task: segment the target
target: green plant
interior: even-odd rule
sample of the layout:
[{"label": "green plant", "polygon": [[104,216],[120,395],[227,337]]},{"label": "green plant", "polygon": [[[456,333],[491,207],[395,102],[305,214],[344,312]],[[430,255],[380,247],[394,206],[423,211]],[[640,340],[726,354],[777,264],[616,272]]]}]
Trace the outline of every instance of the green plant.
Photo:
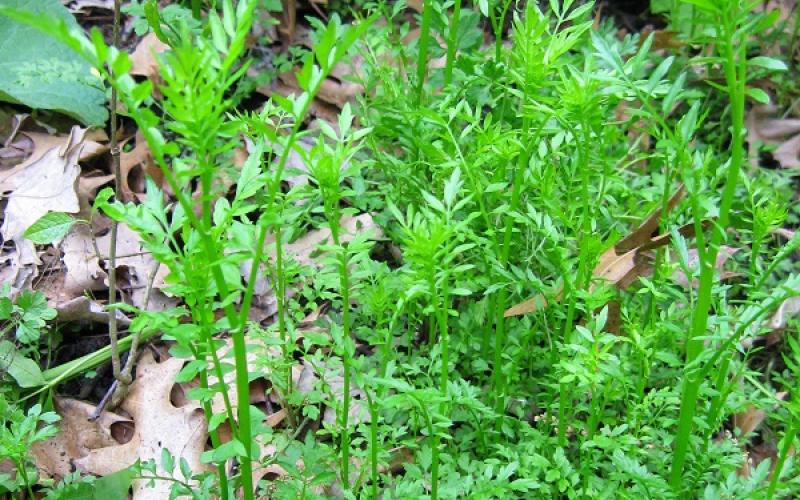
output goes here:
[{"label": "green plant", "polygon": [[46,298],[43,293],[31,290],[22,290],[13,302],[9,296],[9,285],[5,284],[3,289],[0,293],[0,321],[6,322],[0,333],[4,336],[13,330],[13,336],[16,341],[29,347],[33,347],[32,352],[38,355],[37,347],[43,329],[47,322],[55,318],[56,310],[48,306]]},{"label": "green plant", "polygon": [[34,497],[33,486],[37,481],[37,474],[29,454],[31,445],[37,442],[45,440],[55,435],[58,431],[57,427],[53,424],[59,420],[59,416],[53,412],[43,412],[41,405],[37,404],[33,406],[26,412],[16,404],[8,402],[4,394],[0,394],[0,450],[0,460],[10,460],[16,470],[16,474],[12,475],[5,473],[0,474],[0,487],[7,492],[14,493],[23,489],[30,497]]}]

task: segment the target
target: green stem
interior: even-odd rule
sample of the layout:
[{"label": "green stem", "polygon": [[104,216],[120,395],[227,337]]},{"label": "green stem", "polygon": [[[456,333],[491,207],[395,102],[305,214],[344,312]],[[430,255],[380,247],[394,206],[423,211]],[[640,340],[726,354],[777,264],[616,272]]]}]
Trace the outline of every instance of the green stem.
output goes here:
[{"label": "green stem", "polygon": [[281,224],[277,224],[275,228],[276,260],[276,279],[277,291],[276,296],[278,311],[278,321],[284,365],[286,372],[286,385],[284,397],[286,413],[290,426],[294,427],[296,423],[293,410],[289,405],[289,401],[293,388],[292,373],[291,368],[293,348],[288,347],[294,343],[290,340],[286,322],[285,302],[286,284],[283,267],[282,236]]},{"label": "green stem", "polygon": [[[448,318],[449,314],[448,297],[448,278],[446,271],[444,275],[440,300],[438,300],[437,322],[439,327],[439,337],[441,357],[440,388],[440,392],[443,398],[443,402],[440,406],[439,411],[440,415],[446,415],[448,402],[447,400],[448,392],[449,370],[449,339]],[[441,439],[437,433],[433,438],[432,461],[432,498],[436,498],[434,491],[438,490],[438,475],[440,456]]]},{"label": "green stem", "polygon": [[[493,388],[495,400],[494,409],[499,414],[505,413],[505,378],[503,374],[502,355],[505,350],[506,344],[505,319],[504,315],[508,299],[508,289],[504,287],[498,292],[498,299],[495,305],[495,348],[493,364]],[[514,174],[510,204],[503,221],[504,235],[501,251],[500,260],[501,267],[505,269],[509,261],[513,228],[512,214],[517,210],[519,204],[525,172],[527,168],[530,154],[528,144],[525,144],[520,154]],[[523,119],[522,138],[529,137],[532,120],[527,116]],[[542,132],[541,127],[530,144],[536,144]],[[501,426],[501,419],[497,419],[497,425]]]},{"label": "green stem", "polygon": [[370,488],[371,492],[370,496],[372,500],[376,500],[379,498],[378,489],[378,415],[377,406],[369,390],[365,389],[368,404],[370,413],[370,473],[371,483]]},{"label": "green stem", "polygon": [[419,105],[423,102],[424,88],[424,84],[427,72],[428,54],[428,50],[430,34],[430,29],[432,13],[433,9],[432,4],[433,0],[424,0],[423,5],[422,17],[419,37],[418,42],[417,77],[417,104]]},{"label": "green stem", "polygon": [[[746,69],[746,43],[736,43],[735,28],[727,19],[723,24],[725,60],[724,67],[731,105],[732,126],[731,139],[731,158],[720,205],[718,222],[701,263],[700,283],[690,333],[687,340],[686,361],[687,365],[692,364],[702,352],[708,321],[716,258],[721,243],[724,239],[729,222],[731,208],[743,159],[743,140]],[[674,491],[679,492],[683,480],[683,469],[693,430],[698,391],[703,379],[697,378],[698,370],[693,370],[685,374],[676,441],[670,477],[670,484]]]},{"label": "green stem", "polygon": [[350,319],[349,280],[347,250],[341,246],[339,220],[339,211],[337,207],[331,207],[328,211],[331,234],[334,245],[339,249],[339,267],[340,293],[342,300],[342,334],[343,340],[342,351],[343,373],[343,394],[341,418],[341,445],[341,470],[342,480],[345,491],[349,491],[350,487],[349,468],[350,445],[349,422],[351,377],[350,334]]},{"label": "green stem", "polygon": [[447,45],[447,56],[444,74],[444,81],[445,85],[449,85],[452,81],[452,73],[458,41],[458,31],[460,19],[461,5],[461,0],[454,0],[454,6],[450,24],[450,28],[449,37]]},{"label": "green stem", "polygon": [[771,500],[773,498],[778,485],[784,464],[792,447],[797,434],[798,429],[794,422],[790,421],[788,429],[785,434],[781,449],[774,468],[767,492],[767,500]]}]

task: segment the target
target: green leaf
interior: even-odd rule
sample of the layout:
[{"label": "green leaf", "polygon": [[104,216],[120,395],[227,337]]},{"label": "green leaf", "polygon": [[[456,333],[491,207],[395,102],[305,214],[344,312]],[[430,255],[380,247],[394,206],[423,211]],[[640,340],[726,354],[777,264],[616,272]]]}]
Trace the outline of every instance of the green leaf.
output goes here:
[{"label": "green leaf", "polygon": [[489,17],[489,9],[488,0],[478,0],[478,5],[482,15],[485,17]]},{"label": "green leaf", "polygon": [[759,88],[747,88],[746,94],[752,98],[759,103],[764,104],[770,104],[770,98],[768,94],[763,90]]},{"label": "green leaf", "polygon": [[36,362],[21,355],[10,341],[4,340],[0,342],[0,372],[6,372],[15,380],[20,387],[25,388],[37,387],[46,384],[40,368]]},{"label": "green leaf", "polygon": [[786,71],[788,68],[784,62],[774,58],[763,56],[758,56],[748,60],[748,65],[753,66],[761,67],[767,69],[777,71]]},{"label": "green leaf", "polygon": [[[23,104],[32,108],[58,111],[77,119],[87,125],[100,125],[105,123],[107,116],[105,105],[105,93],[100,78],[92,74],[89,64],[72,49],[37,29],[0,15],[0,100]],[[59,19],[70,27],[79,28],[74,18],[58,0],[3,0],[2,8],[26,12],[45,20]]]},{"label": "green leaf", "polygon": [[223,462],[234,457],[242,457],[247,455],[244,445],[239,440],[234,439],[213,450],[207,451],[202,454],[201,460],[206,463],[216,463]]},{"label": "green leaf", "polygon": [[94,500],[118,499],[126,498],[134,477],[134,473],[130,468],[126,468],[98,479],[94,484]]},{"label": "green leaf", "polygon": [[65,213],[57,212],[49,212],[39,219],[25,231],[24,237],[36,244],[49,244],[61,239],[65,236],[75,221],[71,216]]}]

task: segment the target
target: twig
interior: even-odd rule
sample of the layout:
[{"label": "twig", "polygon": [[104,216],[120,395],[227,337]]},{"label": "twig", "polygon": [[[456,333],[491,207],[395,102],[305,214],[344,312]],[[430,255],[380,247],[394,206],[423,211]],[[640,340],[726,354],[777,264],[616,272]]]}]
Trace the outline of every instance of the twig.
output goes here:
[{"label": "twig", "polygon": [[[120,370],[121,366],[118,342],[117,318],[115,313],[109,315],[109,334],[111,349],[112,372],[116,383],[111,400],[111,408],[117,405],[124,396],[130,383],[130,377],[124,377]],[[115,195],[117,199],[124,202],[124,194],[121,188],[120,148],[118,143],[117,114],[117,93],[116,86],[112,86],[110,105],[110,130],[111,134],[110,141],[113,173],[115,182]],[[117,297],[116,268],[116,248],[118,228],[118,222],[113,220],[111,228],[110,239],[108,276],[109,280],[109,296],[108,305],[112,306],[116,303]],[[112,40],[112,44],[115,48],[119,46],[119,40],[121,0],[114,0],[114,16]],[[102,404],[97,408],[102,412]]]}]

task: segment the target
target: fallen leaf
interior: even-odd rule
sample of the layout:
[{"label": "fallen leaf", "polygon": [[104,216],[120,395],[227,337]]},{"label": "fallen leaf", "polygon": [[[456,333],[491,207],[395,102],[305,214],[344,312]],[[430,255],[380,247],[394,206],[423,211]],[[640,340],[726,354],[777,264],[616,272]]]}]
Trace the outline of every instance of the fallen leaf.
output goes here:
[{"label": "fallen leaf", "polygon": [[739,430],[739,434],[741,437],[745,437],[756,430],[764,420],[766,418],[766,414],[763,410],[757,409],[755,406],[751,405],[747,407],[745,411],[737,413],[733,415],[733,423],[735,428]]},{"label": "fallen leaf", "polygon": [[[126,293],[131,304],[141,309],[154,310],[162,310],[177,305],[177,299],[169,297],[162,292],[156,281],[156,274],[162,266],[143,246],[140,235],[131,229],[125,224],[119,224],[116,245],[116,259],[117,283],[119,290]],[[110,232],[96,239],[101,258],[108,262],[110,252],[111,237]]]},{"label": "fallen leaf", "polygon": [[90,227],[84,224],[75,224],[61,244],[62,259],[66,267],[63,292],[67,297],[72,298],[82,295],[87,291],[96,291],[105,289],[107,276],[105,272],[100,266],[92,233]]},{"label": "fallen leaf", "polygon": [[[283,354],[277,346],[267,346],[262,343],[255,343],[251,341],[248,343],[246,356],[248,373],[256,373],[263,372],[263,362],[258,362],[268,358],[280,358]],[[227,388],[226,393],[235,414],[239,405],[235,380],[236,374],[234,370],[229,370],[223,376],[223,386]],[[261,403],[265,401],[264,385],[254,379],[250,381],[250,397],[249,404]],[[218,350],[218,358],[224,363],[234,367],[232,339],[227,338],[224,343]],[[212,413],[224,413],[226,409],[223,394],[219,392],[214,395],[211,403]],[[215,386],[219,380],[215,373],[211,360],[209,360],[208,382],[209,386]],[[226,436],[230,436],[229,428],[225,429],[226,423],[220,428]],[[269,378],[269,373],[264,375]]]},{"label": "fallen leaf", "polygon": [[151,80],[158,80],[159,76],[159,66],[156,56],[161,53],[169,49],[168,45],[160,40],[152,31],[143,37],[130,57],[132,65],[130,74],[136,76],[141,76]]},{"label": "fallen leaf", "polygon": [[120,152],[120,161],[121,187],[125,200],[130,201],[135,199],[144,200],[145,180],[148,176],[153,179],[157,186],[161,186],[163,179],[163,175],[160,169],[154,161],[148,145],[144,137],[138,130],[134,139],[135,144],[132,150]]},{"label": "fallen leaf", "polygon": [[[324,227],[310,231],[293,242],[283,246],[284,253],[292,255],[299,264],[318,267],[322,264],[319,261],[319,245],[330,243],[331,232],[329,228]],[[383,233],[370,214],[365,213],[355,216],[343,216],[339,222],[342,233],[340,237],[341,243],[350,242],[356,234],[366,231],[371,231],[373,240],[382,237]],[[274,260],[274,251],[270,254]],[[268,244],[274,242],[274,237]]]},{"label": "fallen leaf", "polygon": [[757,148],[759,144],[772,145],[777,145],[777,149],[771,154],[782,168],[800,168],[800,119],[785,119],[773,118],[778,112],[778,108],[773,105],[753,106],[748,113],[746,119],[748,145],[750,150],[749,155],[754,166],[758,166],[759,155]]},{"label": "fallen leaf", "polygon": [[[81,471],[101,476],[110,474],[130,466],[138,460],[152,460],[160,464],[162,449],[168,449],[177,463],[183,457],[193,472],[198,473],[208,469],[200,460],[208,437],[206,420],[201,408],[194,404],[183,407],[175,407],[170,399],[175,377],[185,363],[182,359],[170,358],[158,364],[150,351],[145,351],[136,366],[136,377],[121,405],[122,409],[131,415],[135,426],[134,436],[126,443],[103,447],[90,450],[85,457],[73,461]],[[156,480],[152,489],[146,485],[150,480],[135,479],[133,483],[133,500],[161,500],[169,497],[172,482]],[[158,472],[168,476],[159,465]]]},{"label": "fallen leaf", "polygon": [[75,126],[66,143],[61,146],[52,147],[37,160],[31,163],[26,162],[16,175],[4,178],[0,185],[0,192],[12,188],[5,211],[5,218],[0,231],[4,240],[14,242],[18,258],[17,265],[22,266],[40,264],[34,245],[23,237],[25,230],[49,211],[75,213],[80,209],[77,193],[77,179],[80,172],[78,161],[83,144],[85,129]]},{"label": "fallen leaf", "polygon": [[103,412],[97,420],[93,421],[88,420],[96,408],[92,405],[81,401],[55,396],[54,401],[55,410],[62,417],[57,425],[60,431],[57,435],[45,441],[34,443],[31,448],[31,453],[35,459],[36,465],[43,477],[58,480],[73,471],[72,461],[86,456],[91,450],[121,444],[130,439],[130,426],[119,424],[130,424],[131,420],[111,412]]},{"label": "fallen leaf", "polygon": [[[644,220],[636,230],[614,245],[617,254],[623,254],[644,244],[652,240],[655,231],[658,229],[662,213],[662,207],[658,205]],[[667,213],[671,211],[681,200],[685,194],[685,189],[682,183],[668,201],[666,208]]]},{"label": "fallen leaf", "polygon": [[[723,245],[720,248],[716,257],[715,268],[721,275],[721,279],[727,279],[735,275],[735,273],[726,273],[723,269],[724,264],[740,249]],[[685,288],[689,288],[690,284],[686,275],[682,269],[676,269],[672,277],[674,281]],[[699,254],[696,248],[688,249],[689,258],[688,263],[690,269],[697,270],[699,266]],[[691,282],[691,287],[696,288],[699,284],[699,280],[695,279]]]}]

